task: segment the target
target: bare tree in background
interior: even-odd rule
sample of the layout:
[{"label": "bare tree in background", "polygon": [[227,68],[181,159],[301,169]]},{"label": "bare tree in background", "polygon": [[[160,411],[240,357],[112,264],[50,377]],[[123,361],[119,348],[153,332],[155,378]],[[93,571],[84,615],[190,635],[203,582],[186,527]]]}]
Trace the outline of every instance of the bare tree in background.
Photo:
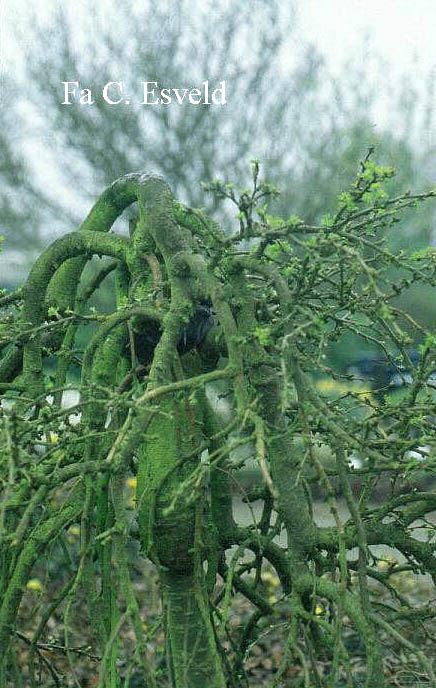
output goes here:
[{"label": "bare tree in background", "polygon": [[31,248],[37,246],[38,226],[41,220],[41,206],[35,208],[35,200],[37,197],[40,203],[43,199],[43,194],[38,192],[32,183],[29,175],[25,157],[20,149],[19,140],[18,114],[13,106],[13,88],[11,79],[2,74],[0,104],[0,235],[7,234],[8,249],[23,248]]}]

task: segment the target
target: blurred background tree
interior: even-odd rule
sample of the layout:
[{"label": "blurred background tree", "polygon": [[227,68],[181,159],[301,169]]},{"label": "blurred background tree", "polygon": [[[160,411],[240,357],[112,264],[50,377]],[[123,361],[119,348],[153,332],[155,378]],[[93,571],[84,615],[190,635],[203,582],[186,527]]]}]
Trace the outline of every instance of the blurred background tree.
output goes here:
[{"label": "blurred background tree", "polygon": [[[17,108],[8,106],[13,100],[14,85],[12,78],[2,74],[0,89],[0,236],[6,236],[6,243],[9,257],[24,252],[22,262],[27,266],[31,258],[30,250],[40,247],[40,230],[45,212],[49,209],[44,194],[35,186],[33,176],[29,172],[29,165],[22,147],[23,120]],[[7,268],[1,271],[1,286],[16,284],[23,275],[13,275]]]}]

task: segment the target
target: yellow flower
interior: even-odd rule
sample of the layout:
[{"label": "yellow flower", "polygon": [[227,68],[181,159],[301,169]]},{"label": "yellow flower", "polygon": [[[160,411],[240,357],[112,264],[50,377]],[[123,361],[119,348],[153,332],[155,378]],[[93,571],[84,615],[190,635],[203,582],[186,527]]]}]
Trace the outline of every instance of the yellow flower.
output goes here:
[{"label": "yellow flower", "polygon": [[41,592],[43,588],[43,586],[41,582],[37,579],[30,579],[27,583],[27,589],[34,592]]},{"label": "yellow flower", "polygon": [[317,604],[315,608],[315,614],[318,616],[322,615],[324,612],[324,608],[319,604]]},{"label": "yellow flower", "polygon": [[262,580],[266,585],[274,588],[279,587],[280,583],[278,576],[277,576],[272,573],[268,571],[262,574]]},{"label": "yellow flower", "polygon": [[137,485],[137,478],[135,477],[131,477],[126,480],[126,486],[130,488],[131,489],[136,489]]}]

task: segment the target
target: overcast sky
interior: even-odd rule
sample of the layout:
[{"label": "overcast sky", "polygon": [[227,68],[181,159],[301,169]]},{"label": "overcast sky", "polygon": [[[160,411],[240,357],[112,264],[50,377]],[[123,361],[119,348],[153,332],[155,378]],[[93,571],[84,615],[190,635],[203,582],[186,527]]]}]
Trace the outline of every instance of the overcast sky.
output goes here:
[{"label": "overcast sky", "polygon": [[[312,41],[326,57],[334,70],[352,55],[361,52],[362,37],[367,33],[371,36],[370,43],[376,51],[399,69],[408,69],[416,57],[427,69],[435,65],[436,59],[436,0],[349,0],[295,0],[296,15],[302,39]],[[31,7],[37,7],[42,13],[47,14],[61,4],[72,6],[70,0],[0,0],[0,9],[2,48],[2,54],[12,50],[14,30]],[[90,6],[90,0],[74,0],[74,7],[79,16]]]},{"label": "overcast sky", "polygon": [[362,39],[367,33],[370,37],[367,50],[375,50],[398,71],[409,71],[416,59],[425,71],[436,65],[436,0],[300,0],[297,4],[297,16],[300,30],[306,39],[314,42],[327,59],[332,69],[336,69],[353,55],[367,56],[361,47]]},{"label": "overcast sky", "polygon": [[[408,71],[416,58],[425,71],[436,65],[436,0],[349,0],[296,0],[296,17],[302,41],[312,41],[328,61],[331,68],[339,71],[341,65],[352,56],[367,57],[362,50],[362,39],[366,34],[371,35],[367,50],[374,50],[399,71]],[[0,0],[1,48],[2,55],[7,58],[15,49],[13,41],[14,31],[31,7],[36,7],[42,14],[47,14],[61,4],[72,6],[71,0]],[[79,17],[90,5],[90,0],[74,0],[74,9]],[[99,0],[99,4],[104,4],[104,0]]]}]

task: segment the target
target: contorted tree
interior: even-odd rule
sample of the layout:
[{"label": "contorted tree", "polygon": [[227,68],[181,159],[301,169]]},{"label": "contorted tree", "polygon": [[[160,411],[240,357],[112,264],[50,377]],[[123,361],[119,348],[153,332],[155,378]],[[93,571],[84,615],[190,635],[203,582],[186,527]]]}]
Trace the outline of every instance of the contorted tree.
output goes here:
[{"label": "contorted tree", "polygon": [[[435,192],[390,198],[383,186],[394,170],[373,164],[368,154],[350,190],[339,197],[337,212],[313,227],[294,217],[284,220],[269,216],[267,203],[278,191],[259,179],[259,162],[252,162],[253,188],[236,193],[231,183],[214,182],[206,189],[237,204],[238,230],[227,233],[202,212],[179,203],[162,177],[151,174],[129,174],[115,181],[100,197],[79,230],[55,241],[36,262],[21,290],[1,297],[5,313],[1,334],[2,444],[0,686],[8,686],[21,671],[17,651],[28,643],[30,686],[60,684],[56,664],[42,652],[49,618],[63,610],[66,645],[60,648],[70,660],[73,680],[78,659],[71,644],[73,605],[85,599],[96,643],[100,687],[128,685],[133,663],[140,663],[145,686],[171,685],[175,688],[219,688],[248,685],[243,663],[261,631],[274,625],[274,605],[261,582],[264,562],[277,573],[283,595],[275,605],[288,604],[282,658],[272,685],[353,685],[354,650],[361,657],[365,686],[381,688],[389,646],[402,649],[436,687],[434,667],[424,648],[434,610],[426,601],[416,604],[394,587],[395,575],[405,571],[436,577],[435,545],[427,515],[436,508],[436,494],[428,489],[394,490],[396,481],[419,470],[423,486],[434,475],[434,405],[430,376],[435,368],[435,338],[399,306],[401,293],[418,284],[436,286],[436,253],[433,249],[411,256],[390,253],[383,240],[402,212],[433,196]],[[402,375],[406,369],[411,378],[400,397],[374,396],[356,382],[347,384],[328,364],[329,346],[350,334],[371,346]],[[42,610],[32,638],[19,631],[20,605],[29,579],[56,542],[69,551],[68,528],[81,526],[79,556],[70,556],[71,577]],[[131,575],[130,539],[139,537],[144,554],[154,563],[160,580],[168,678],[156,671]],[[245,462],[237,448],[245,443],[251,447],[264,482],[245,497],[262,505],[259,518],[246,528],[235,521],[232,504],[237,473]],[[87,308],[88,299],[112,269],[116,272],[117,309],[109,315]],[[70,368],[81,365],[80,422],[61,403]],[[228,629],[231,594],[245,596],[255,609],[239,634]],[[335,525],[322,527],[314,520],[311,487],[314,483],[328,500]],[[139,206],[139,221],[130,227],[130,238],[109,232],[115,220],[132,202]],[[137,476],[136,519],[126,509],[125,483],[132,473]],[[79,324],[92,321],[96,328],[81,357],[75,341]],[[80,280],[86,262],[96,256],[110,258],[88,284]],[[387,474],[393,486],[382,505],[373,504],[374,489]],[[382,567],[376,545],[389,545],[399,557]],[[214,399],[221,389],[231,410],[224,423]],[[331,380],[344,391],[339,394],[323,393],[316,376]],[[123,633],[129,624],[136,639],[130,659]],[[335,497],[339,491],[348,509],[344,517]],[[411,360],[411,347],[420,349],[418,365]]]}]

